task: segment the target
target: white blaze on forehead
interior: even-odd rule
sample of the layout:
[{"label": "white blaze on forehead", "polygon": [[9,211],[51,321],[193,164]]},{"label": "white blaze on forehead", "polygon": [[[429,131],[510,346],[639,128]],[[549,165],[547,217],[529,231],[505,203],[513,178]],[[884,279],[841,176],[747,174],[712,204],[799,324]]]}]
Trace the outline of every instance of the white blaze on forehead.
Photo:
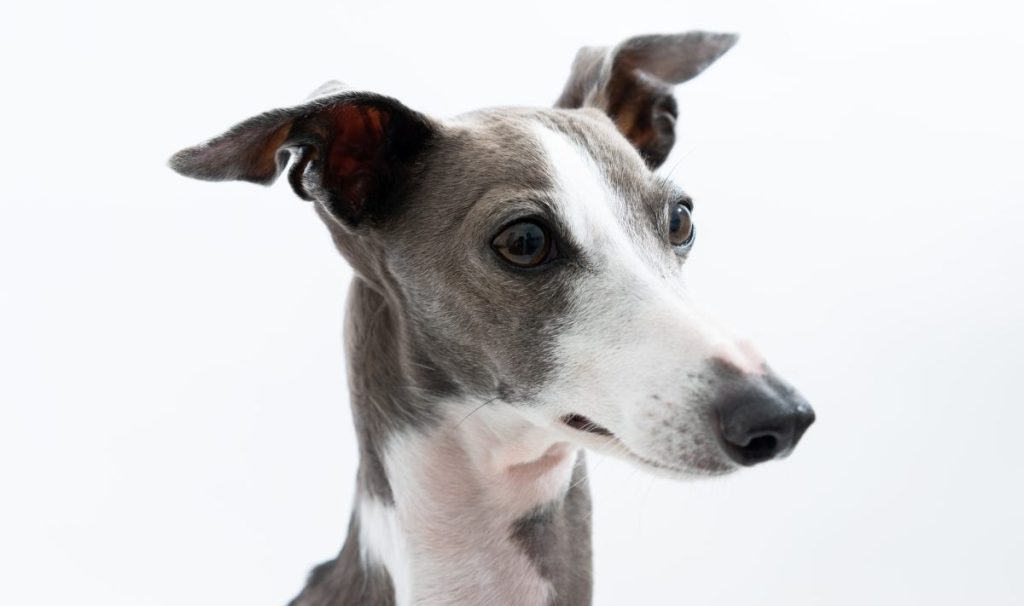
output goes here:
[{"label": "white blaze on forehead", "polygon": [[[641,201],[626,200],[610,183],[588,150],[564,134],[536,125],[535,133],[549,161],[557,192],[555,210],[570,232],[568,236],[579,244],[593,272],[580,278],[574,286],[579,307],[572,319],[578,333],[597,332],[607,335],[604,329],[631,325],[642,332],[650,328],[657,334],[677,334],[681,331],[702,342],[711,332],[689,303],[679,271],[666,236],[663,242],[639,231],[641,222],[631,217],[630,205]],[[666,328],[676,328],[665,333],[659,328],[651,328],[656,324]],[[638,224],[630,230],[630,223]]]},{"label": "white blaze on forehead", "polygon": [[630,237],[625,227],[628,217],[626,203],[610,185],[591,155],[566,135],[535,124],[534,131],[551,165],[559,196],[556,210],[566,224],[573,238],[586,247],[591,255],[615,262],[636,275],[651,274],[651,267],[640,256],[634,239]]},{"label": "white blaze on forehead", "polygon": [[[643,233],[630,233],[630,201],[624,199],[609,182],[587,149],[564,134],[536,124],[533,129],[550,162],[559,197],[556,209],[575,239],[585,248],[585,254],[598,264],[597,274],[578,286],[579,300],[591,303],[586,308],[625,323],[635,322],[636,334],[675,336],[675,353],[697,355],[703,358],[721,358],[743,371],[755,374],[763,372],[764,360],[749,341],[736,341],[729,332],[693,305],[688,296],[677,266],[667,259],[672,259],[666,234],[661,250],[656,239],[644,241]],[[586,318],[579,318],[579,324],[586,323]],[[663,330],[650,327],[658,324]]]}]

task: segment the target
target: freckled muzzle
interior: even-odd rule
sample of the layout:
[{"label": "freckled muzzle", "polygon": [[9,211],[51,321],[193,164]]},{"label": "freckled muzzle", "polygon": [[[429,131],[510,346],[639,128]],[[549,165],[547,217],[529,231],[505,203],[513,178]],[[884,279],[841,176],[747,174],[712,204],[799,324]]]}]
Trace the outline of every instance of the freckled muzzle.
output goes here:
[{"label": "freckled muzzle", "polygon": [[786,456],[791,452],[816,417],[812,408],[795,390],[771,372],[759,375],[746,374],[715,364],[714,372],[721,380],[718,394],[711,407],[717,418],[717,427],[724,450],[735,462],[747,466]]}]

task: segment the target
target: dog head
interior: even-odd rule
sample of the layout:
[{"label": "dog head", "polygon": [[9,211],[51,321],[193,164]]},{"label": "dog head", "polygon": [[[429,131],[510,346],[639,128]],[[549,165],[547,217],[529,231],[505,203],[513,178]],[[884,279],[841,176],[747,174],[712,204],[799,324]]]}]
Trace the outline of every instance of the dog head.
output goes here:
[{"label": "dog head", "polygon": [[615,452],[649,468],[675,475],[719,473],[788,454],[814,418],[809,405],[772,373],[751,346],[733,338],[692,304],[682,278],[686,258],[695,241],[694,202],[679,187],[653,173],[674,146],[677,109],[671,87],[696,76],[734,44],[734,35],[691,33],[633,38],[613,48],[582,48],[555,109],[490,109],[443,121],[425,116],[388,97],[326,84],[306,103],[257,115],[206,143],[180,152],[170,161],[174,170],[199,179],[272,183],[292,160],[287,179],[300,198],[311,200],[354,270],[387,298],[402,331],[401,366],[420,394],[462,394],[488,401],[499,399],[535,424],[594,448]]}]

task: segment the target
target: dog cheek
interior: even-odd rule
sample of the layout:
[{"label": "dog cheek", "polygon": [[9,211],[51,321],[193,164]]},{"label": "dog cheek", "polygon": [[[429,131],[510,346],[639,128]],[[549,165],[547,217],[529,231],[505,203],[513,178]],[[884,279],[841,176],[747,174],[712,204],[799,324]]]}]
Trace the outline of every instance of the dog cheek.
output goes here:
[{"label": "dog cheek", "polygon": [[651,399],[649,403],[640,406],[632,417],[628,434],[623,436],[623,440],[633,448],[642,456],[678,467],[690,468],[698,466],[699,461],[707,455],[704,448],[706,442],[702,437],[707,430],[700,414],[693,409],[693,404]]}]

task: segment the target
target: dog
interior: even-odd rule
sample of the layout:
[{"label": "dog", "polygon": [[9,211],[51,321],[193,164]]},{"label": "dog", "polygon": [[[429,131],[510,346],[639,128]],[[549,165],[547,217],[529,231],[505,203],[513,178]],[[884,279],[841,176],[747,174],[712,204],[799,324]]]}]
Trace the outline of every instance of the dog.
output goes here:
[{"label": "dog", "polygon": [[352,410],[359,443],[357,494],[346,541],[337,558],[314,568],[293,606],[416,604],[589,605],[592,593],[590,503],[583,448],[614,454],[652,472],[678,478],[719,475],[789,454],[815,417],[808,403],[772,371],[750,343],[735,338],[692,304],[680,276],[695,239],[694,201],[675,184],[654,174],[674,145],[678,111],[672,87],[695,77],[735,44],[734,34],[690,33],[633,37],[613,47],[584,47],[577,53],[568,82],[553,109],[500,108],[483,110],[442,121],[412,110],[393,98],[329,83],[300,105],[273,110],[246,120],[216,138],[174,154],[169,165],[183,175],[206,180],[240,180],[269,185],[287,168],[291,188],[312,205],[355,274],[349,292],[345,330]]}]

